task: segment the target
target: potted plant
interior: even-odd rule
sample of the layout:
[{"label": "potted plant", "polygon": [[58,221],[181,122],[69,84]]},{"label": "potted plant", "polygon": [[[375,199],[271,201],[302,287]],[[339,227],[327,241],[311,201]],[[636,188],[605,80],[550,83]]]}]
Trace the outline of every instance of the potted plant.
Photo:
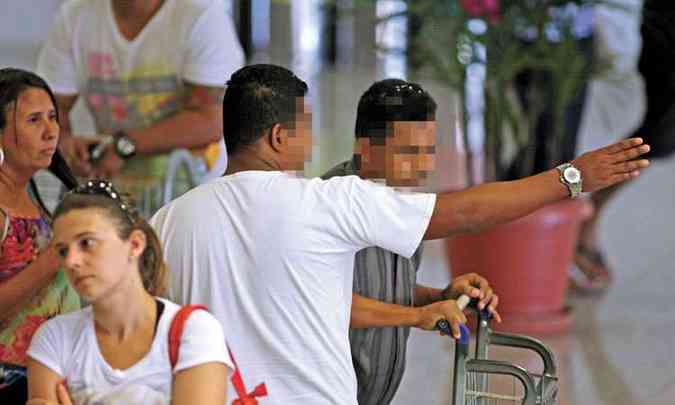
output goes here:
[{"label": "potted plant", "polygon": [[[396,18],[403,14],[415,23],[408,49],[412,64],[458,90],[464,101],[464,136],[469,152],[469,184],[498,180],[511,180],[531,175],[572,159],[586,85],[590,77],[608,68],[608,61],[592,60],[590,38],[583,40],[583,28],[578,23],[581,15],[604,0],[408,0],[406,10],[385,19]],[[564,331],[572,322],[565,305],[569,267],[572,261],[580,224],[593,210],[580,199],[550,206],[522,219],[479,234],[453,238],[446,241],[452,275],[475,272],[486,276],[500,296],[500,309],[505,320],[500,328],[525,333],[546,333]]]}]

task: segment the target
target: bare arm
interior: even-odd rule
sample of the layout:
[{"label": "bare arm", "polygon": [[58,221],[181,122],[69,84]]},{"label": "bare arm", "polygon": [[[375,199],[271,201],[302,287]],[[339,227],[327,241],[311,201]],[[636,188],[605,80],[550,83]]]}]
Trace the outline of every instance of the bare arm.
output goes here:
[{"label": "bare arm", "polygon": [[59,258],[54,250],[51,246],[46,249],[30,264],[15,276],[0,284],[0,314],[0,318],[7,314],[11,314],[15,312],[14,310],[24,305],[32,297],[36,290],[38,290],[49,284],[59,269]]},{"label": "bare arm", "polygon": [[[417,284],[414,289],[414,301],[415,306],[424,306],[444,299],[443,292],[444,290],[425,286]],[[458,297],[453,297],[454,300]]]},{"label": "bare arm", "polygon": [[75,137],[73,134],[70,119],[70,114],[79,97],[78,94],[69,95],[61,94],[56,94],[55,97],[58,108],[59,116],[60,133],[59,138],[59,148],[64,155],[68,163],[71,167],[78,175],[89,176],[92,169],[89,160],[89,152],[87,147],[91,143],[98,141],[95,139],[87,139],[80,137]]},{"label": "bare arm", "polygon": [[361,296],[357,294],[352,294],[352,307],[350,328],[393,327],[415,327],[425,330],[435,330],[437,322],[443,319],[448,321],[455,337],[459,337],[459,324],[466,323],[466,318],[454,300],[439,301],[431,304],[419,307],[409,307],[401,305],[387,303]]},{"label": "bare arm", "polygon": [[29,357],[27,361],[28,399],[40,399],[56,403],[60,403],[57,395],[57,386],[63,381],[64,377],[56,373],[41,363]]},{"label": "bare arm", "polygon": [[416,326],[420,320],[419,309],[396,304],[392,304],[383,302],[356,294],[352,294],[352,303],[350,327],[355,329],[360,328],[380,327],[403,326]]},{"label": "bare arm", "polygon": [[477,232],[484,229],[522,217],[548,204],[562,200],[568,196],[568,191],[565,186],[558,181],[558,175],[556,170],[551,170],[541,174],[516,181],[491,183],[482,185],[463,191],[439,194],[434,209],[430,223],[424,236],[424,240],[443,238],[465,233]]},{"label": "bare arm", "polygon": [[416,306],[425,306],[437,302],[445,300],[456,300],[462,295],[466,295],[471,298],[478,300],[477,304],[479,309],[487,308],[498,322],[501,322],[501,317],[497,310],[499,298],[494,292],[489,284],[488,280],[475,273],[469,273],[455,277],[447,287],[443,290],[420,285],[416,285],[414,292]]},{"label": "bare arm", "polygon": [[[503,223],[517,219],[549,204],[568,198],[568,190],[559,180],[558,170],[553,169],[537,175],[514,181],[489,183],[458,192],[439,194],[429,225],[423,239],[434,239],[448,237],[463,233],[476,232]],[[584,191],[591,192],[622,182],[639,175],[639,170],[648,166],[649,162],[643,159],[635,160],[639,156],[649,151],[649,147],[642,144],[642,139],[628,139],[582,155],[572,163],[582,172]]]},{"label": "bare arm", "polygon": [[[145,128],[136,128],[125,131],[135,144],[137,153],[147,155],[163,153],[179,148],[195,148],[204,147],[222,138],[222,98],[224,89],[220,87],[210,87],[186,83],[185,95],[182,101],[182,109],[176,114]],[[79,175],[86,176],[96,175],[110,177],[119,172],[123,165],[122,161],[109,146],[103,158],[96,163],[96,167],[92,167],[89,157],[88,145],[98,140],[73,136],[68,116],[77,99],[77,95],[58,95],[57,101],[62,129],[60,148],[68,158],[68,162]]]},{"label": "bare arm", "polygon": [[73,107],[79,97],[79,94],[68,95],[60,94],[56,94],[55,97],[58,109],[59,117],[60,133],[60,137],[59,142],[60,144],[63,140],[72,136],[72,129],[69,117]]},{"label": "bare arm", "polygon": [[205,404],[222,405],[226,403],[226,397],[228,370],[226,364],[215,362],[211,362],[182,370],[175,374],[173,380],[171,405],[182,405]]},{"label": "bare arm", "polygon": [[136,144],[138,153],[145,154],[154,154],[166,152],[178,148],[195,148],[202,147],[219,140],[222,136],[222,99],[224,92],[223,87],[210,87],[186,83],[185,96],[182,110],[175,115],[160,121],[149,127],[135,129],[127,131],[129,136]]}]

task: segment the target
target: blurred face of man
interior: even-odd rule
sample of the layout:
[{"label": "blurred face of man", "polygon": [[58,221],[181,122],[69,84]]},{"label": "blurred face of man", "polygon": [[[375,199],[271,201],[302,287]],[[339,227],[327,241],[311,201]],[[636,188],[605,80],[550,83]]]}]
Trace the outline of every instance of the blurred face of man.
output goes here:
[{"label": "blurred face of man", "polygon": [[286,142],[285,161],[285,170],[303,170],[305,162],[311,161],[312,145],[312,114],[309,106],[303,96],[296,99],[296,107],[295,120],[292,124],[284,128]]},{"label": "blurred face of man", "polygon": [[431,121],[396,121],[388,123],[387,136],[382,139],[362,138],[357,139],[357,153],[360,157],[361,166],[360,171],[362,177],[385,179],[388,186],[405,186],[414,187],[423,186],[425,180],[434,169],[435,163],[436,129],[436,121]]}]

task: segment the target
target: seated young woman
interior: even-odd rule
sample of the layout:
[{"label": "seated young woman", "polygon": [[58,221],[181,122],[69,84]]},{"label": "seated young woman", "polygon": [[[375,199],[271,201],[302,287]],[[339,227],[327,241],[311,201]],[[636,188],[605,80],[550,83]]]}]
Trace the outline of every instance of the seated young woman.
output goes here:
[{"label": "seated young woman", "polygon": [[225,404],[227,375],[232,366],[220,323],[207,311],[195,311],[188,317],[181,335],[177,363],[172,367],[169,354],[169,329],[180,306],[159,297],[165,290],[166,270],[159,242],[153,230],[126,199],[121,196],[108,181],[91,180],[67,195],[54,212],[54,246],[71,283],[82,298],[92,305],[79,311],[56,317],[47,322],[36,332],[28,352],[28,376],[29,404],[144,404],[153,405],[174,404]]}]

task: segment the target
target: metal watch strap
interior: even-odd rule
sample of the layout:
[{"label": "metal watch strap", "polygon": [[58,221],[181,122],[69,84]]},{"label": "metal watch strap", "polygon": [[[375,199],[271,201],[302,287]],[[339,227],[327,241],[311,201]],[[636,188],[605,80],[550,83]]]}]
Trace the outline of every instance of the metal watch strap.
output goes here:
[{"label": "metal watch strap", "polygon": [[559,180],[562,184],[566,186],[569,192],[569,197],[575,199],[581,194],[583,186],[582,185],[582,178],[579,182],[573,183],[567,181],[564,174],[566,169],[571,168],[569,167],[576,169],[577,171],[579,170],[570,163],[565,163],[556,167],[559,173]]},{"label": "metal watch strap", "polygon": [[132,154],[127,154],[123,153],[119,145],[120,140],[124,140],[127,142],[132,142],[129,138],[127,134],[124,130],[120,130],[115,132],[113,136],[114,140],[114,150],[117,155],[121,158],[127,160],[135,155],[135,150]]}]

